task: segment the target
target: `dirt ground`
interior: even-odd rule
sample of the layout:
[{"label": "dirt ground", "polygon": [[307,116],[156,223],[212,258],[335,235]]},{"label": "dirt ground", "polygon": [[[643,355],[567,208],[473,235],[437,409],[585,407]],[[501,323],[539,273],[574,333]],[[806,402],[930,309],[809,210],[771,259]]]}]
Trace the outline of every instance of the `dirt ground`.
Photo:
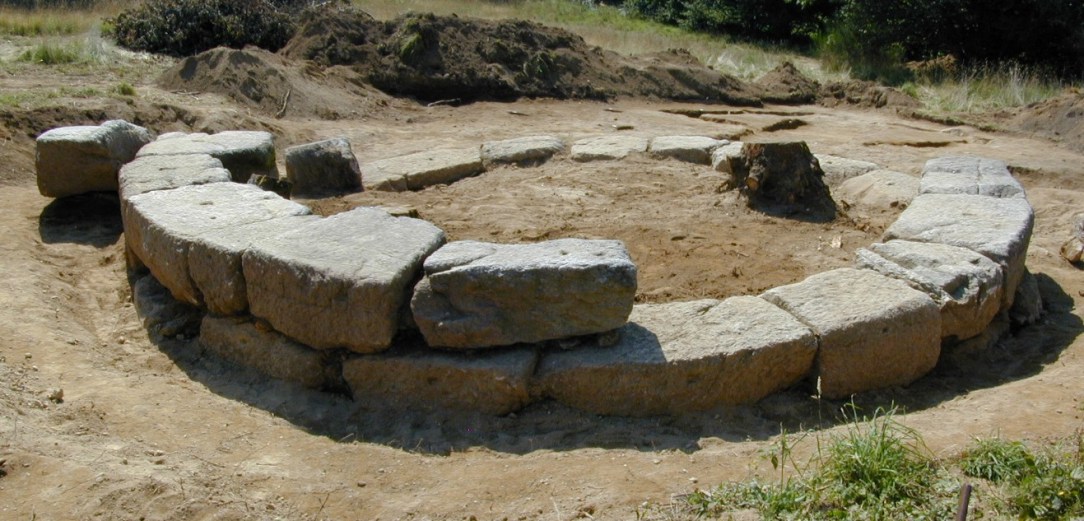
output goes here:
[{"label": "dirt ground", "polygon": [[[335,519],[628,519],[667,516],[673,499],[697,488],[771,473],[763,457],[781,431],[808,428],[827,435],[841,428],[840,402],[817,400],[801,388],[771,397],[756,405],[676,418],[624,419],[583,414],[549,402],[535,405],[511,417],[493,418],[464,414],[433,416],[358,408],[345,398],[274,382],[205,354],[194,339],[151,339],[133,308],[115,196],[99,195],[54,201],[39,196],[34,184],[32,134],[47,126],[111,116],[139,120],[158,131],[262,127],[275,133],[280,147],[339,134],[348,137],[362,162],[433,148],[474,145],[489,140],[547,133],[568,139],[614,132],[648,134],[744,135],[753,140],[806,140],[813,151],[864,160],[916,175],[927,158],[966,152],[1005,159],[1023,181],[1038,218],[1027,263],[1038,278],[1047,310],[1041,324],[1016,331],[988,351],[958,357],[911,386],[857,396],[854,403],[867,410],[896,403],[903,422],[919,431],[935,455],[954,456],[975,437],[999,435],[1045,444],[1084,429],[1084,311],[1084,274],[1057,256],[1084,193],[1083,154],[1042,137],[975,130],[901,118],[893,112],[810,106],[735,110],[720,124],[662,111],[716,107],[645,101],[531,101],[428,107],[397,99],[373,104],[368,112],[338,119],[274,118],[219,95],[164,91],[149,83],[137,85],[138,101],[58,99],[52,108],[0,117],[0,227],[6,232],[0,256],[0,519]],[[706,167],[635,157],[622,163],[577,164],[562,158],[536,169],[503,168],[455,184],[415,193],[368,193],[310,203],[325,214],[364,204],[410,206],[457,238],[512,242],[574,236],[623,239],[641,270],[638,300],[656,302],[750,294],[852,262],[854,249],[874,241],[899,210],[853,211],[830,225],[782,221],[755,214],[718,188],[720,180]],[[70,84],[71,78],[40,73],[34,77],[0,77],[0,90]],[[794,116],[808,125],[772,133],[760,129]]]}]

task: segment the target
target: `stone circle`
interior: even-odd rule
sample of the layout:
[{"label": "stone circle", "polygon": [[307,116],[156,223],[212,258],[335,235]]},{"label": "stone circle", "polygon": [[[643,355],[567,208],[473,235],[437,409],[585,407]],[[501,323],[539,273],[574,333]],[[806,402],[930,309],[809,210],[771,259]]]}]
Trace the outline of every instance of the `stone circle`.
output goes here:
[{"label": "stone circle", "polygon": [[[856,268],[837,269],[753,296],[703,301],[632,305],[636,269],[619,241],[563,240],[527,245],[445,242],[444,232],[428,222],[365,207],[328,217],[315,217],[307,208],[250,185],[240,184],[226,143],[260,150],[256,164],[274,157],[269,134],[225,132],[221,135],[166,135],[144,146],[117,174],[127,246],[174,297],[204,310],[201,341],[212,352],[271,376],[322,389],[349,389],[355,400],[376,406],[463,410],[505,415],[539,399],[551,399],[598,414],[639,415],[678,414],[752,402],[805,381],[818,383],[821,395],[831,398],[914,382],[937,364],[942,344],[981,335],[997,316],[1012,316],[1033,321],[1038,287],[1023,266],[1035,218],[1024,193],[1003,162],[982,158],[941,158],[926,164],[919,193],[879,242],[857,253]],[[513,163],[528,166],[566,152],[551,139],[528,138],[458,150],[425,152],[362,165],[363,183],[368,188],[414,190],[480,173],[490,165]],[[615,160],[654,148],[657,157],[685,159],[671,145],[689,146],[688,136],[639,137],[615,134],[580,140],[571,146],[570,160]],[[696,140],[717,169],[725,172],[742,153],[740,148]],[[531,303],[559,296],[539,309],[565,323],[597,312],[591,327],[563,330],[530,313]],[[856,177],[878,166],[840,162],[840,177]],[[399,332],[419,329],[426,341],[396,343]],[[45,139],[38,151],[46,157],[58,153]],[[445,335],[457,318],[471,327]],[[177,168],[156,156],[175,157]]]}]

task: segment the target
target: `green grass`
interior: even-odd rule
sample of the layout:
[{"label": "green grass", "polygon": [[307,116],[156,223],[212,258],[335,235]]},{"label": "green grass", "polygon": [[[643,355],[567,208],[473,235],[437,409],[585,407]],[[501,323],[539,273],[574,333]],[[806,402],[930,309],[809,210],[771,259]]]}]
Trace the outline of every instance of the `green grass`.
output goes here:
[{"label": "green grass", "polygon": [[667,515],[652,518],[679,519],[715,518],[743,510],[755,510],[765,519],[839,520],[952,519],[957,511],[960,491],[965,482],[974,482],[969,519],[1075,519],[1084,514],[1084,432],[1037,453],[1021,442],[997,439],[977,439],[959,458],[937,458],[932,455],[917,432],[897,422],[894,411],[879,410],[870,418],[853,417],[845,432],[826,441],[816,436],[814,455],[805,462],[795,461],[794,446],[807,435],[797,437],[783,433],[766,455],[778,475],[766,481],[759,477],[747,481],[724,484],[707,491],[699,490],[685,496],[685,511],[671,508]]},{"label": "green grass", "polygon": [[[959,482],[937,464],[917,433],[896,421],[893,411],[878,410],[870,419],[854,417],[843,435],[835,437],[822,446],[818,440],[818,449],[810,462],[804,464],[794,461],[786,434],[769,455],[772,466],[781,472],[778,481],[764,483],[754,480],[748,482],[724,484],[711,491],[698,491],[688,496],[688,502],[697,516],[717,516],[725,512],[740,509],[755,509],[766,519],[807,519],[811,520],[858,519],[888,520],[893,519],[950,519],[954,509]],[[796,473],[788,477],[783,471],[792,467]]]},{"label": "green grass", "polygon": [[1073,443],[1069,445],[1057,445],[1039,453],[1034,452],[1021,442],[1004,440],[997,438],[977,440],[961,459],[960,466],[965,475],[990,482],[998,490],[996,507],[1020,518],[1037,519],[1066,519],[1084,515],[1084,434],[1078,433]]},{"label": "green grass", "polygon": [[0,93],[0,108],[16,107],[26,109],[39,107],[54,103],[58,99],[81,98],[97,98],[106,94],[94,87],[63,87],[58,89],[23,90],[16,92]]},{"label": "green grass", "polygon": [[832,80],[844,78],[839,74],[833,74],[821,68],[816,60],[788,50],[734,42],[723,36],[695,33],[671,26],[627,16],[617,8],[601,5],[591,6],[583,2],[567,0],[521,0],[502,2],[451,0],[436,2],[420,0],[355,0],[355,4],[379,19],[390,19],[409,12],[431,12],[441,15],[455,14],[485,19],[525,19],[568,30],[583,37],[587,43],[628,55],[639,55],[679,48],[685,49],[706,64],[724,72],[746,79],[757,78],[785,61],[791,61],[805,73],[819,80]]},{"label": "green grass", "polygon": [[63,45],[51,42],[43,42],[25,51],[18,56],[18,61],[47,65],[57,65],[90,62],[92,57],[84,45],[74,42]]}]

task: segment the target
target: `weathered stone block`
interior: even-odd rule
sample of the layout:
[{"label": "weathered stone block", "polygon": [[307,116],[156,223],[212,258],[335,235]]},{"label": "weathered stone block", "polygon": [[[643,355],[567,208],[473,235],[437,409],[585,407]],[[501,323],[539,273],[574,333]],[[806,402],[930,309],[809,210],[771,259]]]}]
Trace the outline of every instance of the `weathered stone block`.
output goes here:
[{"label": "weathered stone block", "polygon": [[287,148],[285,154],[287,177],[292,183],[292,194],[307,197],[313,197],[362,191],[362,175],[356,159],[347,140],[341,137]]},{"label": "weathered stone block", "polygon": [[1013,304],[1009,310],[1009,317],[1013,324],[1017,326],[1031,325],[1037,323],[1041,318],[1044,310],[1042,296],[1038,284],[1037,278],[1025,269],[1021,282],[1017,289],[1017,293],[1014,299]]},{"label": "weathered stone block", "polygon": [[1024,189],[1011,174],[1005,162],[994,159],[966,156],[950,156],[928,160],[923,170],[920,193],[925,194],[967,194],[1011,198],[1025,198]]},{"label": "weathered stone block", "polygon": [[291,340],[279,333],[257,323],[248,318],[232,317],[227,318],[207,316],[202,321],[200,332],[200,343],[206,349],[236,364],[248,367],[273,378],[293,382],[309,388],[324,389],[337,387],[341,377],[341,363],[329,353],[315,350]]},{"label": "weathered stone block", "polygon": [[261,190],[255,186],[233,183],[214,183],[181,187],[171,190],[149,192],[129,198],[124,220],[126,239],[133,252],[141,259],[159,281],[170,290],[177,299],[198,306],[204,305],[202,295],[192,279],[189,263],[189,248],[202,236],[220,230],[283,217],[310,214],[310,209]]},{"label": "weathered stone block", "polygon": [[278,177],[273,137],[270,133],[261,131],[225,131],[214,134],[199,133],[179,135],[174,134],[158,139],[139,150],[138,157],[155,156],[171,156],[195,154],[207,154],[219,159],[225,168],[230,171],[232,180],[239,183],[244,183],[254,174]]},{"label": "weathered stone block", "polygon": [[947,244],[967,248],[982,254],[1000,265],[1005,275],[1002,309],[1008,309],[1023,276],[1026,255],[1034,224],[1034,212],[1025,198],[998,198],[975,195],[937,194],[921,194],[911,204],[885,232],[884,241],[896,239]]},{"label": "weathered stone block", "polygon": [[119,194],[122,202],[133,196],[154,191],[175,189],[183,186],[225,182],[229,182],[231,178],[229,171],[224,168],[219,160],[207,154],[194,154],[183,156],[150,156],[138,158],[123,166],[119,172]]},{"label": "weathered stone block", "polygon": [[574,161],[585,162],[603,160],[617,160],[622,159],[633,153],[642,153],[646,151],[648,146],[648,139],[643,137],[619,135],[602,136],[582,139],[574,143],[571,149],[571,156]]},{"label": "weathered stone block", "polygon": [[660,136],[651,140],[648,150],[650,156],[657,158],[671,158],[687,162],[707,165],[712,163],[712,152],[719,147],[728,144],[729,141],[716,139],[704,136]]},{"label": "weathered stone block", "polygon": [[862,175],[881,168],[875,163],[846,158],[825,154],[815,154],[824,173],[825,182],[832,187],[838,186],[848,179]]},{"label": "weathered stone block", "polygon": [[622,243],[618,241],[563,239],[533,244],[498,244],[469,241],[451,242],[424,261],[425,278],[417,287],[411,304],[415,321],[430,345],[451,348],[476,348],[534,342],[609,331],[624,325],[632,308],[636,287],[636,268]]},{"label": "weathered stone block", "polygon": [[234,315],[244,313],[248,308],[247,289],[242,266],[242,254],[254,244],[320,219],[320,217],[311,215],[295,215],[208,231],[193,237],[188,246],[188,267],[190,278],[198,291],[203,303],[210,312],[219,315]]},{"label": "weathered stone block", "polygon": [[937,243],[921,243],[897,240],[872,245],[867,249],[857,250],[856,267],[871,269],[889,277],[900,280],[930,296],[941,308],[941,338],[961,340],[973,337],[983,332],[998,313],[1001,305],[1004,277],[1001,268],[991,260],[973,250]]},{"label": "weathered stone block", "polygon": [[482,173],[484,169],[479,146],[462,149],[428,151],[376,161],[365,165],[363,169],[366,190],[395,191],[419,190],[438,184],[447,184]]},{"label": "weathered stone block", "polygon": [[860,208],[886,210],[897,207],[904,208],[918,195],[920,180],[914,177],[898,172],[887,170],[875,170],[843,181],[833,192],[834,198],[851,206]]},{"label": "weathered stone block", "polygon": [[530,136],[526,137],[484,143],[481,150],[481,157],[484,165],[507,164],[513,164],[526,165],[543,163],[555,155],[561,153],[565,150],[565,144],[561,139],[551,136]]},{"label": "weathered stone block", "polygon": [[734,163],[741,160],[741,155],[744,143],[735,141],[719,147],[712,152],[712,165],[714,170],[727,174],[734,175]]},{"label": "weathered stone block", "polygon": [[343,364],[343,377],[352,391],[355,402],[378,408],[422,410],[478,411],[487,414],[504,415],[515,411],[530,403],[529,382],[538,360],[535,349],[523,348],[473,353],[450,353],[421,348],[398,348],[387,353],[348,357]]},{"label": "weathered stone block", "polygon": [[812,329],[819,339],[819,348],[814,369],[822,395],[830,399],[844,398],[854,393],[910,383],[927,373],[936,365],[940,352],[941,317],[939,307],[929,296],[911,288],[901,281],[888,278],[872,271],[843,268],[811,276],[802,282],[769,290],[761,296],[792,314]]},{"label": "weathered stone block", "polygon": [[726,405],[750,404],[772,393],[793,385],[810,373],[817,348],[816,340],[811,330],[789,314],[757,297],[734,297],[723,301],[707,300],[679,303],[635,306],[629,324],[622,328],[619,344],[611,347],[589,347],[544,353],[536,378],[538,392],[574,407],[595,413],[637,416],[694,412]]},{"label": "weathered stone block", "polygon": [[444,233],[428,222],[415,219],[393,217],[385,212],[370,208],[359,208],[300,226],[290,231],[258,242],[243,254],[242,263],[251,313],[270,322],[276,330],[317,349],[344,347],[360,353],[377,352],[388,348],[399,326],[399,315],[413,284],[420,275],[423,260],[444,243]]},{"label": "weathered stone block", "polygon": [[121,120],[112,120],[97,126],[78,126],[57,128],[45,132],[36,139],[36,169],[39,192],[44,196],[57,198],[97,191],[118,191],[118,172],[123,165],[134,158],[138,150],[153,139],[148,130]]}]

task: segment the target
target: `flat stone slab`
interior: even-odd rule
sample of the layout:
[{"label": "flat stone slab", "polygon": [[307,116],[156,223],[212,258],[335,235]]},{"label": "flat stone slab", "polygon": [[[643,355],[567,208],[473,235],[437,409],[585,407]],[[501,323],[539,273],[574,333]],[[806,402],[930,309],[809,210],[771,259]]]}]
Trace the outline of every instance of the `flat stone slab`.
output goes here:
[{"label": "flat stone slab", "polygon": [[225,316],[242,314],[248,310],[247,287],[243,274],[242,259],[244,252],[261,241],[295,229],[303,225],[318,221],[321,217],[310,215],[294,215],[204,232],[192,238],[188,246],[188,267],[190,278],[197,289],[204,305],[211,313]]},{"label": "flat stone slab", "polygon": [[424,261],[425,278],[417,285],[411,304],[415,322],[431,346],[466,349],[536,342],[610,331],[624,325],[632,309],[636,286],[636,267],[621,241],[562,239],[532,244],[498,244],[470,241],[451,242]]},{"label": "flat stone slab", "polygon": [[565,144],[561,139],[551,136],[530,136],[484,143],[481,150],[481,157],[484,165],[508,164],[527,165],[539,164],[545,162],[555,155],[564,152]]},{"label": "flat stone slab", "polygon": [[366,189],[384,191],[414,191],[440,184],[449,184],[464,178],[478,175],[484,171],[480,147],[471,148],[427,151],[381,160],[366,164],[362,170]]},{"label": "flat stone slab", "polygon": [[941,314],[938,305],[926,294],[911,288],[906,284],[871,271],[843,268],[811,276],[800,283],[774,288],[761,296],[790,313],[812,329],[820,341],[814,369],[822,396],[832,399],[845,398],[852,394],[870,390],[908,384],[929,372],[937,363],[940,353]]},{"label": "flat stone slab", "polygon": [[734,141],[716,148],[712,153],[711,163],[715,171],[733,175],[734,171],[734,163],[742,159],[743,142]]},{"label": "flat stone slab", "polygon": [[180,157],[168,156],[149,156],[138,158],[123,166],[119,172],[119,194],[122,201],[139,194],[162,190],[171,190],[182,186],[197,185],[231,181],[231,176],[218,159],[206,154],[193,154]]},{"label": "flat stone slab", "polygon": [[296,146],[285,149],[287,177],[292,184],[292,194],[307,197],[316,197],[361,191],[363,187],[360,168],[347,139],[340,137]]},{"label": "flat stone slab", "polygon": [[432,224],[416,219],[397,217],[373,208],[358,208],[304,225],[254,244],[243,254],[242,263],[251,314],[266,320],[277,330],[298,341],[318,349],[345,348],[361,353],[379,352],[388,347],[399,328],[400,314],[409,297],[410,288],[420,275],[423,260],[444,243],[444,233]]},{"label": "flat stone slab", "polygon": [[833,195],[836,199],[854,207],[883,210],[894,208],[905,208],[919,193],[920,179],[902,173],[888,170],[875,170],[846,180],[836,187],[833,191]]},{"label": "flat stone slab", "polygon": [[232,180],[239,183],[245,183],[253,175],[265,175],[271,177],[278,177],[273,137],[270,133],[261,131],[225,131],[209,135],[203,133],[183,134],[172,133],[163,136],[140,149],[137,157],[156,156],[171,156],[195,154],[207,154],[219,159],[225,168],[230,171]]},{"label": "flat stone slab", "polygon": [[343,363],[343,378],[352,391],[355,402],[376,408],[401,410],[405,409],[425,411],[440,410],[481,412],[486,414],[504,415],[515,411],[530,403],[529,382],[537,363],[538,355],[534,349],[524,348],[468,353],[451,353],[422,348],[398,349],[380,354],[348,357]]},{"label": "flat stone slab", "polygon": [[1013,198],[1025,198],[1025,190],[1010,172],[1006,163],[1000,160],[970,156],[950,156],[928,160],[923,169],[920,194],[966,194]]},{"label": "flat stone slab", "polygon": [[964,340],[978,335],[984,331],[997,314],[1001,306],[1004,277],[1001,268],[991,260],[973,250],[937,243],[921,243],[896,240],[878,244],[856,251],[856,267],[871,269],[889,277],[900,280],[930,296],[941,308],[941,338],[946,339]]},{"label": "flat stone slab", "polygon": [[118,191],[118,173],[121,167],[135,157],[138,150],[153,139],[148,129],[120,120],[112,120],[97,126],[76,126],[56,128],[43,133],[36,139],[36,172],[39,191],[43,196],[57,198],[97,191]]},{"label": "flat stone slab", "polygon": [[221,230],[284,217],[311,214],[308,208],[251,185],[232,183],[214,183],[202,185],[185,186],[171,190],[149,192],[129,198],[124,216],[124,229],[129,247],[145,264],[156,278],[179,300],[198,306],[204,306],[203,296],[192,279],[189,262],[189,249],[201,237]]},{"label": "flat stone slab", "polygon": [[544,354],[536,375],[537,391],[573,407],[598,414],[639,416],[696,412],[721,406],[753,403],[770,394],[794,385],[810,373],[817,349],[816,339],[811,330],[788,313],[757,297],[741,296],[720,301],[714,300],[635,306],[629,324],[620,330],[620,342],[612,347],[592,347],[550,351]]},{"label": "flat stone slab", "polygon": [[648,139],[643,137],[620,135],[607,135],[582,139],[574,143],[571,148],[571,156],[574,161],[585,162],[603,160],[620,160],[633,153],[644,153],[648,147]]},{"label": "flat stone slab", "polygon": [[318,351],[307,347],[247,318],[205,316],[201,324],[199,341],[204,348],[236,364],[251,368],[270,377],[299,384],[305,387],[321,390],[335,387],[341,378],[341,364],[327,352]]},{"label": "flat stone slab", "polygon": [[997,198],[977,195],[937,194],[923,194],[915,198],[910,205],[886,231],[883,240],[888,241],[895,239],[946,244],[966,248],[984,255],[1000,265],[1005,275],[1003,308],[1008,309],[1024,273],[1026,255],[1034,225],[1034,212],[1025,198]]},{"label": "flat stone slab", "polygon": [[704,136],[660,136],[651,140],[648,150],[649,155],[656,158],[671,158],[686,162],[708,165],[712,163],[712,153],[716,148],[728,144],[728,140],[719,140]]},{"label": "flat stone slab", "polygon": [[848,179],[862,175],[881,168],[880,166],[872,162],[857,160],[826,154],[814,154],[825,174],[825,182],[831,187],[836,187]]}]

